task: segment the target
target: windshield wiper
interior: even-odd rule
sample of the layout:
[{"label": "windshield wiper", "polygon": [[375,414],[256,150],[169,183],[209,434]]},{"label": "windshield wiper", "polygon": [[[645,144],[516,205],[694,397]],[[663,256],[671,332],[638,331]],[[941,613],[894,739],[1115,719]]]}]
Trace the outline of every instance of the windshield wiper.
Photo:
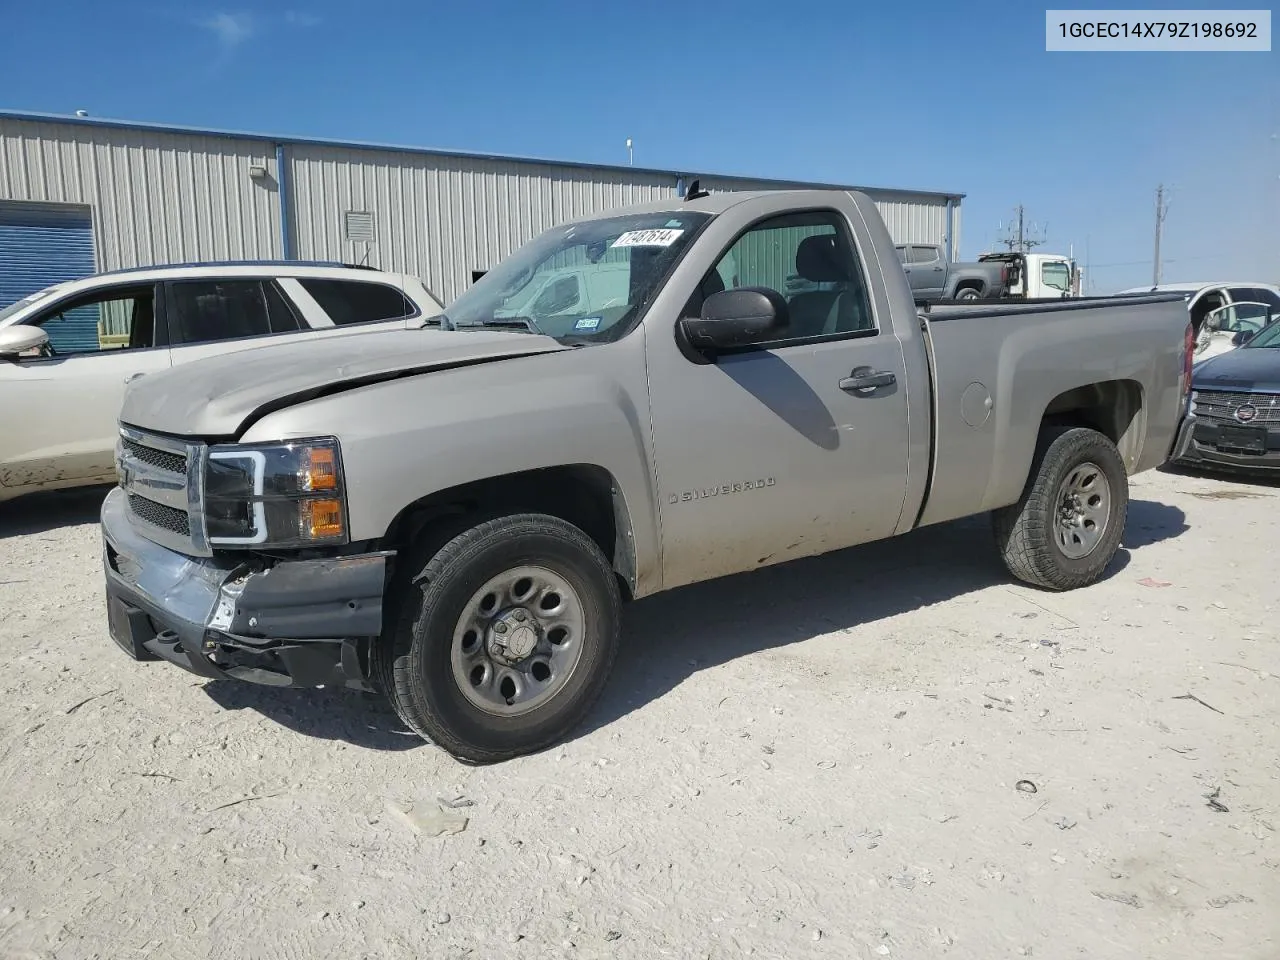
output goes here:
[{"label": "windshield wiper", "polygon": [[452,324],[452,329],[477,328],[475,327],[518,329],[533,333],[539,334],[543,333],[532,318],[521,316],[514,317],[492,318],[484,320]]}]

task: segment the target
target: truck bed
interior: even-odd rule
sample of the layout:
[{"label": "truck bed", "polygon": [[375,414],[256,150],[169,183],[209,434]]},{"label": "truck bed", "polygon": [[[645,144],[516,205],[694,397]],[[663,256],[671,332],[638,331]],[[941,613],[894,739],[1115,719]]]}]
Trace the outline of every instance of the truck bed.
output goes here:
[{"label": "truck bed", "polygon": [[[1027,472],[1008,468],[1016,463],[1030,467],[1043,412],[1080,406],[1080,393],[1086,391],[1097,422],[1089,424],[1115,437],[1130,475],[1159,465],[1168,456],[1177,424],[1157,417],[1148,425],[1145,410],[1170,408],[1178,403],[1182,362],[1179,346],[1188,320],[1181,295],[1153,295],[1144,297],[1105,297],[935,305],[920,313],[933,382],[934,423],[929,491],[917,521],[922,526],[972,514],[975,502],[988,511],[1015,502],[1023,490]],[[1151,353],[1151,343],[1169,344],[1163,352]]]}]

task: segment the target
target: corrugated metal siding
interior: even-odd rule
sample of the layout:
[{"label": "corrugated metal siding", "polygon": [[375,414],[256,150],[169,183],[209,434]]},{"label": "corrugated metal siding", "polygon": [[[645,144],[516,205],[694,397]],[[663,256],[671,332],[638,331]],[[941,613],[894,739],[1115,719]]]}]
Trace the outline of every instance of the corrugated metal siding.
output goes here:
[{"label": "corrugated metal siding", "polygon": [[788,292],[787,277],[801,279],[796,266],[797,251],[805,237],[834,233],[830,226],[798,226],[749,233],[739,239],[728,255],[732,260],[733,276],[724,276],[727,283],[735,279],[742,285],[764,285],[780,292]]},{"label": "corrugated metal siding", "polygon": [[46,287],[91,274],[94,270],[94,253],[91,214],[86,207],[0,202],[0,309]]},{"label": "corrugated metal siding", "polygon": [[946,236],[946,207],[944,202],[923,203],[917,200],[905,199],[883,199],[873,196],[877,207],[895,243],[912,243],[943,244]]},{"label": "corrugated metal siding", "polygon": [[[488,270],[517,247],[551,226],[613,207],[676,196],[674,178],[640,174],[630,178],[613,171],[565,168],[550,165],[299,145],[289,148],[297,256],[304,259],[339,259],[417,275],[447,304],[471,283],[472,270]],[[349,209],[375,212],[377,239],[374,244],[344,243],[341,219]]]},{"label": "corrugated metal siding", "polygon": [[[97,270],[170,262],[283,257],[279,180],[291,186],[292,255],[303,259],[339,259],[417,274],[446,302],[468,285],[473,271],[489,269],[518,246],[551,225],[614,207],[675,196],[676,172],[598,168],[337,145],[295,143],[284,147],[289,177],[278,177],[275,141],[263,139],[0,117],[0,199],[88,205],[93,210]],[[866,189],[878,205],[896,242],[941,243],[945,237],[945,199],[909,192]],[[695,176],[711,191],[806,186],[711,175],[685,175],[686,184]],[[373,213],[376,239],[372,244],[343,240],[343,217],[348,211]],[[247,176],[250,166],[265,166],[270,176],[257,182]],[[953,246],[959,246],[959,201],[955,201]]]},{"label": "corrugated metal siding", "polygon": [[268,142],[4,119],[0,117],[0,199],[88,205],[94,210],[98,270],[185,261],[280,257],[279,199],[272,176],[258,184],[247,173],[252,164],[274,169],[274,146]]},{"label": "corrugated metal siding", "polygon": [[[874,201],[895,243],[916,243],[943,244],[946,232],[946,200],[938,197],[918,195],[902,191],[877,190],[863,187],[862,191]],[[701,188],[712,192],[775,189],[788,187],[803,188],[808,185],[801,182],[784,184],[733,177],[698,176]],[[954,207],[958,213],[959,201],[954,201]]]}]

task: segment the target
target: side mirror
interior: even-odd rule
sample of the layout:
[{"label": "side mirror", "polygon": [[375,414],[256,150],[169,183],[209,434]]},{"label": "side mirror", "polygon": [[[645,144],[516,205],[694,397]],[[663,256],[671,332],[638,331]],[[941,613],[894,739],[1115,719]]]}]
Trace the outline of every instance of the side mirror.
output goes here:
[{"label": "side mirror", "polygon": [[686,318],[681,321],[688,340],[695,349],[722,349],[764,342],[774,338],[788,327],[788,308],[785,299],[775,290],[765,287],[744,287],[717,292],[705,300],[699,318]]},{"label": "side mirror", "polygon": [[1242,346],[1247,343],[1256,335],[1256,331],[1248,330],[1241,330],[1233,335],[1231,341],[1232,345],[1237,347]]},{"label": "side mirror", "polygon": [[44,346],[48,341],[47,335],[43,329],[28,325],[14,325],[0,328],[0,359],[14,359],[22,354]]}]

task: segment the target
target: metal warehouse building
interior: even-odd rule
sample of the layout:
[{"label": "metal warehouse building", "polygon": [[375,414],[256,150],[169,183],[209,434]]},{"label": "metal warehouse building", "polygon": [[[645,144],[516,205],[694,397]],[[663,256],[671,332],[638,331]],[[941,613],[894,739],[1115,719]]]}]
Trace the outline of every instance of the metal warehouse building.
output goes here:
[{"label": "metal warehouse building", "polygon": [[[680,196],[693,178],[712,191],[831,185],[755,179],[693,171],[660,170],[207,130],[71,116],[0,112],[0,308],[48,284],[102,270],[166,263],[220,260],[285,259],[342,261],[418,275],[444,304],[516,247],[550,226],[607,208]],[[855,187],[874,198],[896,242],[941,244],[953,254],[959,243],[961,193]]]}]

